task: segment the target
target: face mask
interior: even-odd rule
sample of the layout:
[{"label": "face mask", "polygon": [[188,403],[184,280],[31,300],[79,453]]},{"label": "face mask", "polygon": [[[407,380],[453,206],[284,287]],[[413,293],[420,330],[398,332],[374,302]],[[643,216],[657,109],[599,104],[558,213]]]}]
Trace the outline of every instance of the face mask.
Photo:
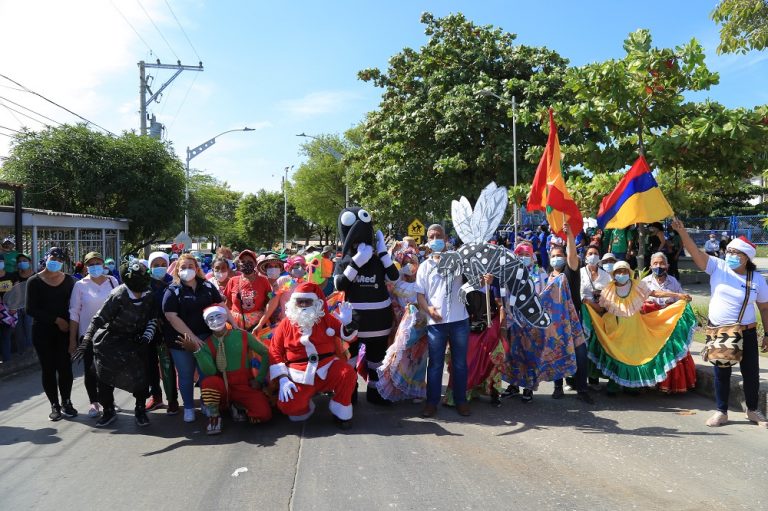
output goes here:
[{"label": "face mask", "polygon": [[730,255],[727,255],[725,260],[728,267],[735,270],[736,269],[740,266],[741,266],[741,260],[739,256],[732,254],[728,254]]},{"label": "face mask", "polygon": [[107,265],[106,265],[109,269],[110,271],[114,271],[116,266],[115,263],[107,263]]},{"label": "face mask", "polygon": [[155,267],[151,269],[151,277],[154,279],[158,280],[162,280],[165,276],[167,273],[167,267],[163,267],[161,266],[159,267]]},{"label": "face mask", "polygon": [[615,281],[619,284],[621,285],[625,284],[629,281],[629,277],[630,278],[628,274],[618,274],[614,276]]},{"label": "face mask", "polygon": [[296,278],[300,278],[304,276],[306,273],[304,269],[299,267],[300,268],[293,268],[291,271],[291,275]]},{"label": "face mask", "polygon": [[216,280],[220,282],[226,280],[228,276],[228,272],[214,271],[214,276]]},{"label": "face mask", "polygon": [[186,282],[190,281],[194,279],[196,273],[194,269],[183,269],[185,270],[180,270],[178,273],[179,277],[182,281]]},{"label": "face mask", "polygon": [[664,267],[653,267],[652,270],[653,274],[657,276],[661,276],[665,274],[666,274],[667,269]]},{"label": "face mask", "polygon": [[104,266],[102,265],[90,265],[92,266],[88,266],[88,270],[89,276],[90,274],[92,278],[97,278],[103,275],[105,271]]},{"label": "face mask", "polygon": [[227,321],[227,316],[223,314],[212,314],[205,318],[205,321],[208,327],[214,332],[219,331],[225,328]]},{"label": "face mask", "polygon": [[613,271],[614,263],[607,263],[603,264],[603,269],[609,273]]},{"label": "face mask", "polygon": [[18,264],[17,265],[19,269],[24,271],[29,269],[30,267],[30,263],[26,261],[18,262]]},{"label": "face mask", "polygon": [[420,257],[424,257],[425,255],[425,251],[419,251],[419,255]]},{"label": "face mask", "polygon": [[51,259],[51,260],[46,261],[46,268],[48,271],[55,272],[61,271],[63,264],[62,262]]},{"label": "face mask", "polygon": [[228,259],[227,258],[228,265],[229,263],[230,268],[234,269],[235,267],[234,260]]},{"label": "face mask", "polygon": [[520,259],[523,264],[527,267],[530,267],[532,263],[532,258],[529,256],[521,256]]},{"label": "face mask", "polygon": [[442,239],[433,239],[435,240],[431,240],[428,244],[429,248],[434,252],[440,252],[444,250],[445,246],[445,241]]},{"label": "face mask", "polygon": [[561,269],[565,266],[565,258],[561,257],[553,257],[549,260],[553,268],[560,270]]},{"label": "face mask", "polygon": [[593,265],[597,265],[598,264],[600,259],[598,254],[593,254],[591,255],[586,256],[585,260],[587,264]]},{"label": "face mask", "polygon": [[250,275],[254,273],[255,269],[255,267],[254,263],[249,261],[250,262],[246,262],[242,263],[241,267],[242,273],[246,275]]},{"label": "face mask", "polygon": [[278,278],[281,274],[281,270],[278,268],[268,268],[266,271],[266,275],[269,279],[273,280]]},{"label": "face mask", "polygon": [[400,273],[405,276],[411,276],[414,274],[412,265],[410,264],[406,264],[400,269]]}]

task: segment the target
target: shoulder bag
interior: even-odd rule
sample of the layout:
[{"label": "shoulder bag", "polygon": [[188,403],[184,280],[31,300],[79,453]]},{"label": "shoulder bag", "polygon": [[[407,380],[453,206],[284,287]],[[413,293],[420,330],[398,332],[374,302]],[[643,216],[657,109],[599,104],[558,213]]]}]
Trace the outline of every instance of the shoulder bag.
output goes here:
[{"label": "shoulder bag", "polygon": [[749,301],[753,272],[749,271],[747,275],[745,297],[736,323],[718,326],[708,325],[705,330],[706,336],[706,342],[701,354],[703,360],[719,367],[731,367],[741,362],[743,354],[743,332],[746,328],[741,322]]}]

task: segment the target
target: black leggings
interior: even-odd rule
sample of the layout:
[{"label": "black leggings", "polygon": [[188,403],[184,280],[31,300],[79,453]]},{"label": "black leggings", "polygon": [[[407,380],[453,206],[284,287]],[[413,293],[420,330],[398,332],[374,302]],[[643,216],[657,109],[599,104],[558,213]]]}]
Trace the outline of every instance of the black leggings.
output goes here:
[{"label": "black leggings", "polygon": [[68,351],[69,341],[69,333],[61,332],[56,325],[42,325],[35,322],[32,329],[33,345],[37,353],[42,372],[42,382],[43,388],[51,404],[60,404],[59,395],[64,402],[70,400],[73,381],[73,376],[71,358]]},{"label": "black leggings", "polygon": [[[84,367],[84,383],[88,397],[90,403],[98,403],[98,381],[95,370],[93,344],[89,343],[84,353],[83,359]],[[82,342],[82,336],[79,341]]]}]

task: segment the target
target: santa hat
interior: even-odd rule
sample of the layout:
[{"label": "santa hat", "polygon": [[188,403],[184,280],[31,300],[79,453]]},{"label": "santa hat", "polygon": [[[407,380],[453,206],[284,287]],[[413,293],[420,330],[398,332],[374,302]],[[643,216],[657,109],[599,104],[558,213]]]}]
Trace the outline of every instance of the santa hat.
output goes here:
[{"label": "santa hat", "polygon": [[746,238],[742,235],[728,243],[727,248],[737,250],[745,254],[751,262],[753,260],[756,254],[756,246]]},{"label": "santa hat", "polygon": [[291,300],[302,299],[310,299],[315,300],[319,299],[324,301],[325,297],[321,288],[317,284],[307,281],[299,284],[295,289],[291,295]]},{"label": "santa hat", "polygon": [[213,314],[227,314],[227,309],[220,305],[211,305],[213,306],[206,307],[203,311],[203,317],[205,321],[208,317]]}]

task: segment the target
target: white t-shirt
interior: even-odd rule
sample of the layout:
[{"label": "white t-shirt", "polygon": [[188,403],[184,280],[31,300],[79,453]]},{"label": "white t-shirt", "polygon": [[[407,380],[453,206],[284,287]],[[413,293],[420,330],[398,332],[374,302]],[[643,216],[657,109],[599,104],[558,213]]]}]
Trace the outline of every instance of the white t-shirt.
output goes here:
[{"label": "white t-shirt", "polygon": [[[665,291],[682,294],[684,291],[682,287],[675,277],[667,274],[663,283],[659,283],[655,276],[652,274],[643,278],[642,280],[648,287],[652,291]],[[647,300],[652,301],[662,306],[666,306],[675,302],[678,299],[672,297],[662,298],[651,297],[649,296]]]},{"label": "white t-shirt", "polygon": [[[737,322],[739,313],[743,302],[746,290],[746,275],[740,275],[729,268],[724,260],[710,256],[707,264],[706,271],[710,276],[711,298],[709,306],[709,320],[715,325],[731,324]],[[749,297],[749,301],[740,324],[746,325],[756,322],[756,316],[754,304],[768,302],[768,285],[763,276],[757,270],[753,274],[753,280]]]},{"label": "white t-shirt", "polygon": [[[442,317],[440,324],[449,323],[468,319],[468,313],[465,306],[459,298],[459,290],[462,285],[462,276],[454,277],[448,282],[437,273],[437,261],[431,256],[419,265],[416,277],[416,292],[424,295],[429,305],[434,306]],[[427,315],[429,325],[438,324],[431,316]]]},{"label": "white t-shirt", "polygon": [[611,275],[605,270],[602,267],[598,266],[598,276],[593,282],[591,279],[591,273],[588,267],[585,266],[580,269],[580,294],[582,301],[586,299],[590,300],[594,300],[594,291],[600,291],[606,287],[611,281]]},{"label": "white t-shirt", "polygon": [[93,281],[90,275],[88,275],[80,280],[75,282],[70,299],[69,314],[71,320],[78,322],[78,335],[83,336],[87,330],[92,319],[100,309],[114,288],[119,285],[113,276],[108,276],[100,285]]}]

